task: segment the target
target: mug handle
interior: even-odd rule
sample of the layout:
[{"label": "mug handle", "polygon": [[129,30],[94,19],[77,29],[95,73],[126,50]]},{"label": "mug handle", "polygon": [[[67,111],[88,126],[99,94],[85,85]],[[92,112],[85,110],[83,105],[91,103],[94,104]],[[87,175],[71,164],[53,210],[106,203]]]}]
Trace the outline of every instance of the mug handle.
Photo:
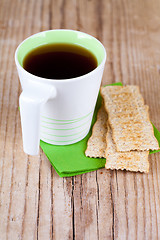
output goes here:
[{"label": "mug handle", "polygon": [[22,92],[19,99],[21,120],[22,130],[23,146],[24,152],[30,155],[38,155],[39,151],[40,135],[40,117],[42,108],[45,103],[50,99],[55,98],[57,93],[56,88],[52,85],[37,82],[33,81],[29,81],[27,85],[23,91]]}]

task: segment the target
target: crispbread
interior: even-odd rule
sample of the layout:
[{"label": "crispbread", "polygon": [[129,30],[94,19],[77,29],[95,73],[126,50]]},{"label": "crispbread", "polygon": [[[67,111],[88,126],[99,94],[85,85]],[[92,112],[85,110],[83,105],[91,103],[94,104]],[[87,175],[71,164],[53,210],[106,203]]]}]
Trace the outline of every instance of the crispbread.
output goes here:
[{"label": "crispbread", "polygon": [[88,141],[87,146],[87,148],[85,152],[85,155],[91,157],[95,157],[104,158],[105,156],[106,142],[107,124],[107,114],[105,110],[103,105],[102,105],[98,112],[97,116],[97,120],[94,125],[92,130],[92,134]]},{"label": "crispbread", "polygon": [[101,94],[104,100],[105,108],[108,114],[108,120],[111,127],[113,136],[112,136],[115,143],[117,151],[124,152],[132,150],[142,150],[140,151],[149,150],[155,150],[159,149],[159,145],[154,135],[153,128],[151,123],[149,119],[148,108],[149,107],[145,107],[143,98],[142,97],[137,86],[107,86],[101,88]]},{"label": "crispbread", "polygon": [[112,134],[111,129],[108,125],[107,137],[106,135],[107,146],[106,153],[105,151],[106,161],[105,168],[108,169],[114,169],[118,170],[119,169],[124,170],[135,171],[137,172],[138,171],[147,173],[149,170],[149,163],[148,159],[149,151],[137,151],[121,152],[117,152],[115,143],[114,142],[112,138]]}]

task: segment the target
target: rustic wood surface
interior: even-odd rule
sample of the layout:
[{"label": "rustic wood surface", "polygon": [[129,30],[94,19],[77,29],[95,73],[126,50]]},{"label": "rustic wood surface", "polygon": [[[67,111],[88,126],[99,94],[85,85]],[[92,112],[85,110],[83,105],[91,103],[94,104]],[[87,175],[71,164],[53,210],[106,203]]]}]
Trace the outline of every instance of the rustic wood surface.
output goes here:
[{"label": "rustic wood surface", "polygon": [[160,239],[160,153],[150,155],[150,169],[149,174],[144,174],[121,171],[108,171],[104,169],[70,178],[60,178],[51,165],[42,151],[39,156],[33,157],[25,155],[22,148],[21,127],[18,106],[18,100],[21,90],[14,61],[14,53],[17,46],[23,39],[37,32],[50,29],[65,28],[79,30],[89,33],[100,39],[106,48],[108,55],[103,80],[103,84],[121,81],[125,84],[135,84],[139,85],[146,102],[150,108],[151,121],[160,129],[160,0],[148,0],[144,1],[136,0],[53,0],[0,0],[0,240],[30,240],[34,239],[41,240],[55,239],[60,240],[74,239],[78,240],[131,239]]}]

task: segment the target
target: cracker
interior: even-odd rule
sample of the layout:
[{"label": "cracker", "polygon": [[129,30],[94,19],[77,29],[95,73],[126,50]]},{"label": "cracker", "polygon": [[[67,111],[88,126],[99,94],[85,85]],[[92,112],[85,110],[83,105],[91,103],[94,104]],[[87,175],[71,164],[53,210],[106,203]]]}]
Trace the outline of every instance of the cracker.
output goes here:
[{"label": "cracker", "polygon": [[157,140],[154,135],[153,127],[149,119],[148,107],[144,105],[144,101],[142,96],[139,91],[139,87],[130,85],[132,86],[107,86],[101,88],[101,94],[104,100],[105,108],[108,114],[108,120],[111,127],[113,136],[112,136],[115,143],[117,151],[124,152],[134,150],[142,150],[140,151],[149,150],[155,150],[159,149],[159,145]]},{"label": "cracker", "polygon": [[103,105],[102,105],[98,112],[97,116],[97,120],[94,125],[92,130],[92,134],[88,141],[87,146],[87,148],[85,152],[85,155],[89,157],[93,157],[104,158],[105,156],[106,142],[107,124],[107,114],[105,110]]},{"label": "cracker", "polygon": [[137,151],[121,152],[117,152],[115,143],[114,142],[112,138],[112,134],[111,129],[108,125],[107,137],[106,135],[107,146],[106,153],[105,151],[106,161],[105,168],[114,170],[112,169],[120,170],[118,169],[125,170],[133,171],[137,172],[138,171],[148,173],[149,169],[149,163],[148,159],[149,151]]}]

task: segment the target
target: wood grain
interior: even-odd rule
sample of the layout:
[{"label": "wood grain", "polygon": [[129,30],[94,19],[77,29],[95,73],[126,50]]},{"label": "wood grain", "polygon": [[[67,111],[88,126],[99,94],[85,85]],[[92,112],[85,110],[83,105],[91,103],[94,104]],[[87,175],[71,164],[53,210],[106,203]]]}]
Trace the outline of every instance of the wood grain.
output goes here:
[{"label": "wood grain", "polygon": [[160,119],[159,115],[160,101],[160,1],[156,0],[149,1],[127,0],[57,0],[28,0],[0,0],[0,240],[24,239],[28,240],[35,239],[59,239],[93,240],[114,239],[160,239],[160,170],[159,153],[150,155],[150,169],[149,174],[132,173],[123,171],[108,171],[104,169],[70,178],[60,178],[55,171],[42,151],[38,157],[31,157],[24,154],[22,148],[21,127],[18,106],[18,100],[21,90],[14,61],[14,53],[17,46],[23,39],[37,32],[50,29],[66,28],[84,31],[98,38],[106,48],[108,56],[102,84],[121,81],[125,84],[135,84],[139,85],[146,102],[150,108],[151,121],[160,129]]}]

